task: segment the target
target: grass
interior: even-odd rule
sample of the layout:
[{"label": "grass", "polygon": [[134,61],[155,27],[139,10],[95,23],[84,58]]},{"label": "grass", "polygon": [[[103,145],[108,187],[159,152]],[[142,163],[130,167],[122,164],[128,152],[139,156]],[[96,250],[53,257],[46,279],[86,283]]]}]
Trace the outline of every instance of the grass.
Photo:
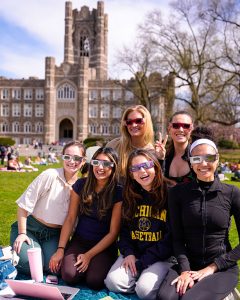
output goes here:
[{"label": "grass", "polygon": [[[39,170],[38,172],[26,172],[22,173],[6,172],[0,172],[0,180],[1,184],[0,195],[0,203],[1,207],[0,212],[0,245],[9,245],[10,229],[11,225],[16,219],[17,206],[15,202],[18,198],[25,190],[28,185],[44,170],[53,166],[38,166]],[[235,247],[239,242],[238,234],[236,228],[234,219],[231,226],[230,235],[230,240],[233,247]],[[240,188],[240,182],[227,181],[227,183],[234,184]],[[61,166],[58,164],[54,164],[54,168]],[[237,288],[240,290],[240,280]],[[239,262],[239,268],[240,266],[240,260]]]}]

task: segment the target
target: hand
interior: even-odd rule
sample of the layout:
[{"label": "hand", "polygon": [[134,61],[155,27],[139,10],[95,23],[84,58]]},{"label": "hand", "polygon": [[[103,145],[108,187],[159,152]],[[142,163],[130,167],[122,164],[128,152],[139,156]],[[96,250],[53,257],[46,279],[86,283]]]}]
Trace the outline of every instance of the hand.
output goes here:
[{"label": "hand", "polygon": [[217,271],[217,265],[214,263],[212,263],[212,264],[196,272],[197,271],[191,271],[190,273],[193,280],[195,280],[199,281],[208,276],[211,275]]},{"label": "hand", "polygon": [[186,272],[182,272],[180,276],[179,276],[171,282],[171,285],[174,285],[176,282],[176,292],[179,293],[180,296],[184,295],[186,292],[187,288],[191,288],[194,284],[194,281],[192,277],[191,276],[191,272],[189,271],[184,271]]},{"label": "hand", "polygon": [[91,260],[91,257],[86,253],[82,254],[79,254],[77,257],[77,261],[74,265],[74,266],[78,266],[77,269],[78,272],[79,270],[79,273],[84,272],[86,271]]},{"label": "hand", "polygon": [[13,245],[13,249],[15,250],[17,254],[19,254],[23,243],[26,242],[29,246],[31,243],[31,242],[28,236],[26,235],[28,234],[19,234],[15,241]]},{"label": "hand", "polygon": [[159,131],[159,138],[155,143],[155,151],[158,158],[159,159],[163,160],[165,159],[166,151],[166,144],[168,139],[168,135],[165,136],[164,140],[162,140],[162,135]]},{"label": "hand", "polygon": [[58,249],[52,256],[49,262],[49,267],[51,271],[51,272],[56,273],[58,273],[60,269],[62,262],[63,256],[64,258],[64,253],[63,249]]},{"label": "hand", "polygon": [[137,275],[137,271],[135,263],[136,261],[136,257],[133,255],[128,255],[128,256],[124,258],[122,265],[125,269],[126,273],[128,273],[128,268],[131,272],[133,277]]}]

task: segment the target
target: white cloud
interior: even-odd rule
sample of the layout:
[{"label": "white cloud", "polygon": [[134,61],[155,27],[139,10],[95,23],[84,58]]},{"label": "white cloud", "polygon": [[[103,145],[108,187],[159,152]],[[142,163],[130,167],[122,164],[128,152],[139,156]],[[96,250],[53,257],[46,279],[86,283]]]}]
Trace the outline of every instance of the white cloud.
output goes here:
[{"label": "white cloud", "polygon": [[[11,72],[18,77],[38,76],[44,79],[44,61],[46,56],[55,56],[57,66],[63,61],[64,35],[65,0],[1,0],[0,7],[0,18],[20,27],[39,42],[39,46],[36,50],[36,44],[32,51],[31,50],[32,46],[31,42],[24,45],[26,49],[26,54],[24,51],[18,52],[18,47],[12,42],[4,45],[4,40],[1,41],[0,54],[0,70],[7,72]],[[140,22],[144,20],[145,14],[155,8],[162,8],[164,4],[166,8],[167,0],[158,1],[150,0],[141,0],[137,1],[131,0],[106,0],[104,6],[109,18],[109,38],[108,42],[109,50],[109,66],[114,62],[114,56],[117,50],[124,44],[129,44],[134,39],[137,27]],[[80,6],[87,5],[92,9],[97,7],[97,0],[79,1],[81,0],[72,0],[72,8],[80,10]],[[29,51],[33,53],[29,58]]]}]

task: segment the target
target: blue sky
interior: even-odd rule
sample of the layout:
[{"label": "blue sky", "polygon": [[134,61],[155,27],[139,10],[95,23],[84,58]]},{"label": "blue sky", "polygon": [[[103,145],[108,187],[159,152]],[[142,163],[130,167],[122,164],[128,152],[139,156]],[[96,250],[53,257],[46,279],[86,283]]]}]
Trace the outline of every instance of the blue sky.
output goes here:
[{"label": "blue sky", "polygon": [[[0,34],[1,38],[0,49],[0,76],[5,76],[9,78],[27,78],[30,76],[36,76],[40,78],[44,78],[44,65],[46,56],[52,56],[56,58],[56,64],[60,65],[63,60],[64,34],[64,20],[65,0],[0,0]],[[125,44],[127,45],[133,41],[135,36],[137,25],[143,20],[146,13],[155,9],[168,10],[168,0],[108,0],[104,1],[105,11],[109,17],[109,75],[114,77],[119,75],[114,73],[114,60],[117,49],[121,48]],[[97,7],[97,0],[72,0],[73,9],[77,8],[79,10],[80,6],[87,5],[91,9]]]}]

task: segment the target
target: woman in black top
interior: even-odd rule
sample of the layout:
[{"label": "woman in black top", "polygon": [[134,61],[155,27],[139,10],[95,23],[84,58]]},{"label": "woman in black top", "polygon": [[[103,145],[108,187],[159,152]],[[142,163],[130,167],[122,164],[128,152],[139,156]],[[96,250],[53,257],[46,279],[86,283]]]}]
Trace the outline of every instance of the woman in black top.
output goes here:
[{"label": "woman in black top", "polygon": [[218,165],[219,157],[216,145],[211,140],[205,139],[199,139],[192,144],[190,150],[190,160],[193,170],[196,174],[197,178],[188,184],[174,186],[169,192],[169,205],[170,221],[172,230],[174,251],[178,264],[171,269],[160,288],[158,294],[158,299],[165,300],[181,299],[188,300],[221,300],[225,297],[236,287],[238,280],[238,273],[237,260],[240,259],[240,244],[232,250],[228,237],[231,220],[231,216],[234,216],[238,232],[240,234],[240,191],[237,187],[227,184],[221,183],[215,173]]}]

